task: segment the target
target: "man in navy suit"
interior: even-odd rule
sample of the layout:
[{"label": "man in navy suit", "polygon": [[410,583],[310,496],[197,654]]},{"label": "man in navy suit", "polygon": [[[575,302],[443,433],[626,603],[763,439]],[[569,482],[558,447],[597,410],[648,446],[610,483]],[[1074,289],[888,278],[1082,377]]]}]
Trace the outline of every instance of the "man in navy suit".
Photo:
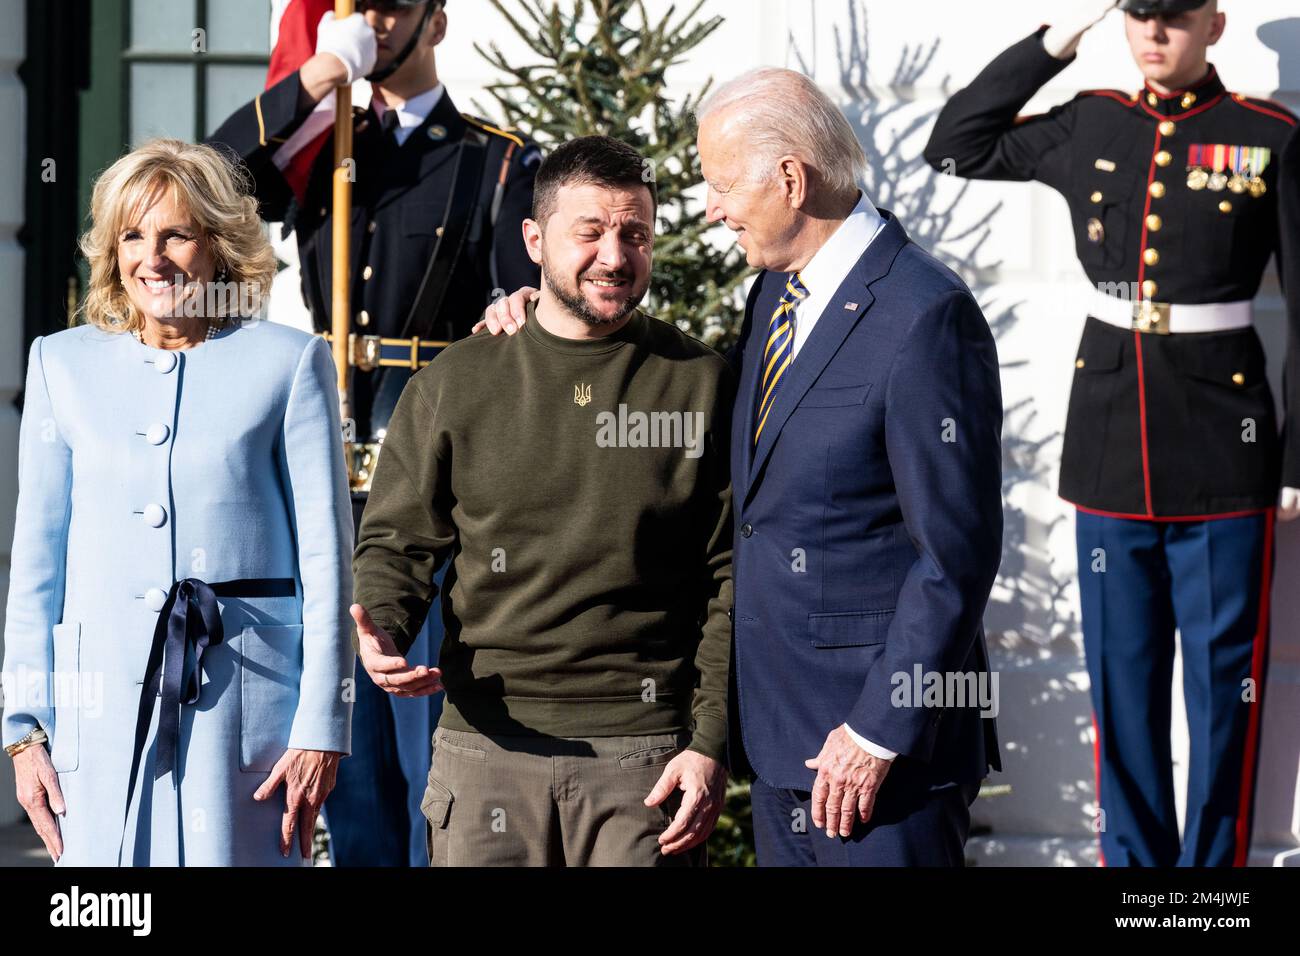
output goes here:
[{"label": "man in navy suit", "polygon": [[[732,354],[741,375],[731,434],[734,511],[734,663],[744,750],[757,775],[751,792],[759,865],[962,865],[972,803],[989,768],[1001,769],[996,736],[997,681],[989,669],[981,619],[999,563],[1001,543],[1001,397],[996,347],[979,306],[959,277],[910,241],[898,219],[871,204],[858,187],[866,160],[849,123],[809,78],[788,70],[759,69],[720,87],[699,110],[699,155],[708,186],[708,217],[731,228],[758,274],[749,294],[740,342]],[[478,326],[513,335],[522,324],[529,288],[492,305]]]},{"label": "man in navy suit", "polygon": [[1001,557],[1001,399],[996,345],[979,306],[960,278],[912,242],[891,212],[876,209],[858,187],[866,160],[848,121],[810,79],[792,71],[764,67],[721,86],[699,109],[699,151],[708,189],[708,218],[733,229],[750,265],[762,270],[753,284],[736,353],[741,377],[731,434],[735,524],[734,657],[744,749],[756,773],[751,799],[760,865],[962,865],[971,804],[989,767],[1000,769],[995,727],[996,681],[990,673],[981,619]]}]

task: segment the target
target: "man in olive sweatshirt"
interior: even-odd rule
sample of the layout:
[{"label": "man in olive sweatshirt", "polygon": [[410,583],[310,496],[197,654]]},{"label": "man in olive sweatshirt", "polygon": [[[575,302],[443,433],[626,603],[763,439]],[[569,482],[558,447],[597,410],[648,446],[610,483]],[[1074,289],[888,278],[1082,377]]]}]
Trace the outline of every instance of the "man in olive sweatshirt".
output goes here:
[{"label": "man in olive sweatshirt", "polygon": [[[542,266],[542,289],[523,334],[511,337],[480,335],[454,343],[409,382],[391,418],[354,556],[356,641],[363,665],[378,686],[401,696],[447,692],[423,806],[432,865],[699,865],[723,799],[732,584],[728,435],[733,386],[723,357],[678,330],[637,310],[650,277],[656,195],[638,152],[608,137],[583,137],[555,149],[537,171],[533,215],[523,229],[530,256]],[[429,582],[446,560],[441,668],[410,667],[401,656],[419,631],[437,589]]]}]

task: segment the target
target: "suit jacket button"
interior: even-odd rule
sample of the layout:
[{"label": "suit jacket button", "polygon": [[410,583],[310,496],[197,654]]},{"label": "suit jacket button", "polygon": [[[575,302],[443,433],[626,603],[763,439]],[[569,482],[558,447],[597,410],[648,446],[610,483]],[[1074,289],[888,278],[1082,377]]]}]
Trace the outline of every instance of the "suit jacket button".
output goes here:
[{"label": "suit jacket button", "polygon": [[169,430],[167,425],[160,423],[154,423],[149,426],[145,434],[146,440],[153,445],[160,445],[166,441],[169,434]]},{"label": "suit jacket button", "polygon": [[752,535],[753,531],[751,524],[745,522],[740,529],[742,537],[748,538]]},{"label": "suit jacket button", "polygon": [[149,503],[143,510],[143,517],[145,522],[150,526],[156,528],[160,527],[166,522],[166,511],[162,506],[155,503]]},{"label": "suit jacket button", "polygon": [[175,367],[177,363],[177,358],[172,352],[165,351],[155,357],[154,364],[156,371],[163,374],[170,373]]},{"label": "suit jacket button", "polygon": [[146,591],[144,597],[147,607],[152,611],[161,611],[166,601],[167,595],[167,591],[160,588],[151,588]]}]

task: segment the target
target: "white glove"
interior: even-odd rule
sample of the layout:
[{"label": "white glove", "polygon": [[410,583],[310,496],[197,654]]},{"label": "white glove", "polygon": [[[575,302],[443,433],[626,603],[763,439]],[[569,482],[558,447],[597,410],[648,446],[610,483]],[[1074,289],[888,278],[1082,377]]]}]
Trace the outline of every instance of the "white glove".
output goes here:
[{"label": "white glove", "polygon": [[1043,48],[1052,56],[1058,59],[1067,59],[1073,55],[1084,33],[1103,19],[1118,5],[1119,0],[1075,0],[1067,11],[1061,14],[1043,36]]},{"label": "white glove", "polygon": [[1281,490],[1278,517],[1283,521],[1291,521],[1300,515],[1300,489],[1285,487]]},{"label": "white glove", "polygon": [[361,13],[354,13],[341,20],[336,20],[334,12],[330,11],[323,15],[318,26],[316,53],[330,53],[339,59],[348,71],[348,85],[373,72],[377,58],[377,41],[373,30]]}]

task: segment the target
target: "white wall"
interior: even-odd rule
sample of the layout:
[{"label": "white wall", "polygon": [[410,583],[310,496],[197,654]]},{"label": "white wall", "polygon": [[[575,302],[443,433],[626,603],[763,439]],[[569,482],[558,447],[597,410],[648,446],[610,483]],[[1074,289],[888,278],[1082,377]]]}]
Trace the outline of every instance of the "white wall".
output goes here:
[{"label": "white wall", "polygon": [[[7,594],[14,511],[17,493],[17,443],[19,418],[12,399],[23,387],[26,359],[23,337],[23,253],[15,238],[24,218],[24,188],[30,171],[25,142],[26,97],[24,87],[15,72],[25,55],[25,4],[20,0],[0,0],[0,21],[8,26],[0,32],[0,127],[13,132],[0,140],[0,180],[7,184],[0,191],[0,593]],[[15,800],[11,761],[6,757],[0,760],[0,826],[22,818],[23,812]],[[3,651],[3,607],[0,603],[0,655]]]}]

